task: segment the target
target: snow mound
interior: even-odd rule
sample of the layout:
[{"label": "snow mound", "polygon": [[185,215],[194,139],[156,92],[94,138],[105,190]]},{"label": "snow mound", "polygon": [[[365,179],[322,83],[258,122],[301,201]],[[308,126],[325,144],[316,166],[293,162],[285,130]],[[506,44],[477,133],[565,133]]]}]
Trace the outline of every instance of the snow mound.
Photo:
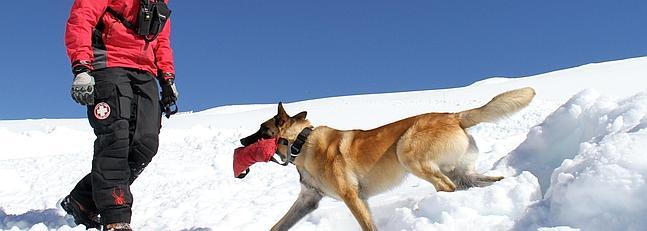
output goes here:
[{"label": "snow mound", "polygon": [[552,114],[541,124],[531,129],[526,140],[508,156],[499,163],[499,169],[507,165],[517,171],[529,171],[538,178],[544,197],[540,202],[532,206],[516,227],[523,230],[533,227],[552,226],[568,226],[580,228],[584,230],[643,230],[647,223],[643,218],[647,211],[647,202],[643,199],[647,189],[645,181],[647,174],[647,113],[647,91],[622,100],[615,100],[602,96],[593,90],[586,90],[576,95]]},{"label": "snow mound", "polygon": [[492,85],[496,85],[501,84],[507,82],[511,80],[510,78],[498,77],[492,77],[494,78],[490,78],[482,80],[475,82],[469,86],[477,86]]}]

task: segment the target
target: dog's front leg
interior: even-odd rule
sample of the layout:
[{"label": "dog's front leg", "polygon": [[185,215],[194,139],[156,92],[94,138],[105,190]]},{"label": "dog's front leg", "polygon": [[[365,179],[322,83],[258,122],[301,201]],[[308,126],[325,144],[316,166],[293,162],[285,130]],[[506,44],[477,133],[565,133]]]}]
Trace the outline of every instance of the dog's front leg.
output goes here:
[{"label": "dog's front leg", "polygon": [[284,215],[282,219],[273,226],[271,230],[274,231],[280,231],[287,230],[290,228],[305,216],[317,208],[319,203],[323,196],[317,189],[301,184],[301,191],[297,199],[288,212]]},{"label": "dog's front leg", "polygon": [[354,216],[364,231],[373,231],[378,229],[375,226],[372,221],[371,215],[366,201],[359,197],[359,193],[357,189],[353,187],[340,187],[339,195],[343,200]]}]

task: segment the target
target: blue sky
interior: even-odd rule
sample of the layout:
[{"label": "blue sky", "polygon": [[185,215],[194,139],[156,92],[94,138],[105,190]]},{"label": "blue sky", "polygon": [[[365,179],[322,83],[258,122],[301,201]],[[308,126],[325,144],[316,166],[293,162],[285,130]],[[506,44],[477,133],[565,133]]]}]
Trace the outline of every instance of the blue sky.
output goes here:
[{"label": "blue sky", "polygon": [[[177,71],[177,84],[181,95],[178,104],[183,111],[198,111],[223,105],[286,102],[333,96],[446,88],[464,86],[478,80],[493,77],[522,77],[589,63],[643,56],[647,54],[647,0],[614,1],[555,0],[543,1],[445,1],[425,0],[389,1],[384,0],[362,1],[346,0],[342,1],[262,0],[185,1],[171,0],[173,27],[172,37]],[[68,94],[72,79],[63,41],[64,29],[72,0],[35,0],[31,1],[5,1],[0,19],[0,77],[0,119],[51,118],[85,118],[85,108],[74,103]]]}]

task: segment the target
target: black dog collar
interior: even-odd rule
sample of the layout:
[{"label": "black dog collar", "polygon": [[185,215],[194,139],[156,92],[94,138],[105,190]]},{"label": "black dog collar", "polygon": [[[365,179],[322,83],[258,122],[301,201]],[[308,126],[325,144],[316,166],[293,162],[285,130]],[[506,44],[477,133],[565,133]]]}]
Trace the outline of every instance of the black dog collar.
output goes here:
[{"label": "black dog collar", "polygon": [[293,159],[300,154],[302,147],[313,130],[311,127],[306,127],[299,133],[296,139],[291,147],[291,154],[294,158]]},{"label": "black dog collar", "polygon": [[[271,161],[283,166],[287,166],[289,163],[293,163],[293,161],[297,158],[301,151],[303,146],[305,143],[307,139],[313,130],[311,127],[306,127],[299,133],[296,139],[290,147],[290,152],[287,156],[287,160],[283,163],[280,162],[273,157],[272,156]],[[289,145],[288,141],[284,138],[280,138],[279,140],[279,144],[282,145]]]}]

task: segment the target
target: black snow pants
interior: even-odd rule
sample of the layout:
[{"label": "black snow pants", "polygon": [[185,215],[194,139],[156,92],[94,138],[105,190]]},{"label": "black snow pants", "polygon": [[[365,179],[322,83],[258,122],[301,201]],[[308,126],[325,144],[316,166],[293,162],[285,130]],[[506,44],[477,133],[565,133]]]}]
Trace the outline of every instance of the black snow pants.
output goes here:
[{"label": "black snow pants", "polygon": [[161,113],[157,83],[155,77],[149,73],[138,70],[119,68],[107,68],[90,72],[95,79],[95,105],[88,106],[88,118],[96,136],[91,173],[87,175],[75,186],[70,195],[89,211],[94,211],[100,214],[102,225],[124,222],[130,223],[132,213],[131,209],[133,201],[130,185],[150,162],[157,152],[161,125]]}]

